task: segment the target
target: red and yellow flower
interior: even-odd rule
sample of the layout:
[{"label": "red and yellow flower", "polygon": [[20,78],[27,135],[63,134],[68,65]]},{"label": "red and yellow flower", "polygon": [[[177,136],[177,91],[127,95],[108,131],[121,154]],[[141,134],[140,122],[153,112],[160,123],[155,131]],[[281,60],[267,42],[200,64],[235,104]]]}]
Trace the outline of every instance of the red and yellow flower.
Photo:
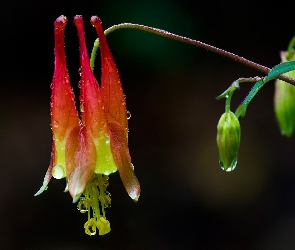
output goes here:
[{"label": "red and yellow flower", "polygon": [[140,195],[140,185],[135,175],[128,147],[128,123],[125,99],[116,65],[106,40],[100,19],[95,16],[91,18],[91,23],[96,29],[100,44],[101,63],[102,69],[100,87],[90,67],[90,62],[86,47],[83,19],[79,16],[74,16],[74,22],[77,27],[80,47],[80,61],[81,65],[80,72],[80,117],[77,111],[67,69],[64,45],[64,30],[68,20],[64,15],[56,19],[54,26],[55,44],[55,65],[53,78],[51,86],[52,91],[51,102],[51,123],[53,135],[52,151],[50,164],[45,176],[42,186],[36,195],[41,194],[47,187],[52,176],[57,179],[66,178],[67,188],[75,202],[79,201],[78,208],[81,212],[88,212],[88,220],[84,226],[86,233],[93,236],[98,228],[100,236],[110,231],[110,225],[105,216],[105,208],[111,204],[110,194],[106,191],[108,184],[108,176],[118,170],[125,189],[133,200],[137,201]]}]

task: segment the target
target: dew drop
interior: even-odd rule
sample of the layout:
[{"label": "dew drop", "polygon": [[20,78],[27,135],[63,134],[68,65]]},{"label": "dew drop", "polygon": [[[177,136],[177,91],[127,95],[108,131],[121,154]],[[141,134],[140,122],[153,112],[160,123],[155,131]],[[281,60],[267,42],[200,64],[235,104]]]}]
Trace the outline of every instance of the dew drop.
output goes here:
[{"label": "dew drop", "polygon": [[227,171],[225,172],[230,172],[234,170],[235,169],[237,164],[237,160],[234,160],[231,165],[226,168],[225,169],[224,165],[221,160],[219,160],[219,164],[222,170]]},{"label": "dew drop", "polygon": [[59,124],[57,120],[54,120],[52,123],[52,127],[57,128],[58,128]]},{"label": "dew drop", "polygon": [[128,110],[127,112],[127,119],[129,120],[131,118],[131,114]]},{"label": "dew drop", "polygon": [[104,175],[109,175],[111,173],[107,170],[105,170]]},{"label": "dew drop", "polygon": [[56,179],[60,179],[64,177],[64,171],[62,166],[61,165],[57,165],[53,167],[52,172],[52,176]]},{"label": "dew drop", "polygon": [[85,209],[82,208],[77,210],[81,211],[79,212],[81,213],[85,213],[89,210]]},{"label": "dew drop", "polygon": [[83,114],[84,110],[84,106],[82,102],[80,105],[80,110]]},{"label": "dew drop", "polygon": [[81,66],[78,70],[79,75],[81,76],[82,72],[83,72],[83,68]]},{"label": "dew drop", "polygon": [[109,144],[110,142],[110,137],[108,135],[106,138],[106,144]]},{"label": "dew drop", "polygon": [[92,236],[96,234],[96,230],[93,230],[92,226],[90,226],[88,228],[89,232],[90,233],[88,234]]},{"label": "dew drop", "polygon": [[87,207],[84,203],[85,201],[84,200],[80,200],[80,201],[77,206],[77,209],[82,213],[84,213],[88,211]]}]

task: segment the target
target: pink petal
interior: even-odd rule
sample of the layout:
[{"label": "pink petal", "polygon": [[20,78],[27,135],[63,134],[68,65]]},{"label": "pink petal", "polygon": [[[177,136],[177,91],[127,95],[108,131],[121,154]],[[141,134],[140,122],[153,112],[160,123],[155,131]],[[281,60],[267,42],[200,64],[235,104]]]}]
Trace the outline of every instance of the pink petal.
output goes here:
[{"label": "pink petal", "polygon": [[137,202],[140,195],[140,185],[138,180],[134,173],[129,152],[127,140],[125,130],[122,126],[115,123],[110,123],[109,128],[111,140],[111,147],[114,159],[118,169],[120,177],[127,192],[130,197],[136,202]]},{"label": "pink petal", "polygon": [[66,166],[68,186],[70,194],[73,198],[73,202],[77,201],[84,190],[87,184],[91,179],[93,175],[95,167],[96,159],[96,152],[95,145],[93,141],[91,136],[85,127],[80,128],[79,126],[73,129],[69,135],[67,139],[65,151],[66,157]]},{"label": "pink petal", "polygon": [[54,166],[55,158],[55,147],[54,143],[52,143],[52,147],[51,158],[49,166],[44,178],[43,183],[40,189],[39,190],[34,196],[37,196],[42,193],[46,190],[50,181],[52,177],[52,170]]}]

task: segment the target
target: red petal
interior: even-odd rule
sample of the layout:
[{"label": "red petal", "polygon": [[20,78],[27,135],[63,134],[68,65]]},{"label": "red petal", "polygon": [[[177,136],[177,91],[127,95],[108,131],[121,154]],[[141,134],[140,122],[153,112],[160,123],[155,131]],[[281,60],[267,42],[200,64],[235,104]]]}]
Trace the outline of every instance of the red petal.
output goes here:
[{"label": "red petal", "polygon": [[136,203],[140,195],[140,185],[138,180],[134,173],[129,152],[127,140],[125,130],[122,126],[115,123],[110,123],[109,126],[111,141],[111,147],[114,159],[118,169],[121,179],[126,190],[128,194]]},{"label": "red petal", "polygon": [[90,62],[86,46],[84,30],[83,20],[81,16],[74,16],[74,22],[77,28],[78,32],[80,47],[81,79],[80,85],[81,91],[81,95],[80,99],[82,107],[82,117],[83,123],[87,129],[95,139],[99,139],[103,135],[107,135],[107,124],[104,112],[103,107],[100,90],[98,83],[90,67]]},{"label": "red petal", "polygon": [[74,95],[72,89],[70,85],[69,77],[67,69],[64,45],[64,31],[67,21],[66,16],[61,16],[54,22],[55,46],[54,52],[55,54],[55,66],[53,80],[51,86],[52,90],[51,103],[51,120],[53,133],[55,138],[60,141],[64,140],[69,132],[76,126],[79,124],[79,120],[74,100]]},{"label": "red petal", "polygon": [[105,107],[106,116],[109,123],[117,123],[124,127],[127,133],[128,124],[126,106],[125,99],[120,79],[117,68],[110,50],[107,43],[104,33],[101,20],[98,17],[94,16],[91,18],[91,22],[96,29],[98,37],[99,37],[100,45],[101,58],[102,72],[101,82],[102,90],[102,96]]},{"label": "red petal", "polygon": [[87,184],[92,177],[94,172],[96,160],[96,152],[95,145],[93,141],[91,136],[85,127],[75,127],[68,136],[66,144],[65,152],[66,156],[66,164],[67,178],[69,191],[72,197],[74,202],[78,199],[83,192]]}]

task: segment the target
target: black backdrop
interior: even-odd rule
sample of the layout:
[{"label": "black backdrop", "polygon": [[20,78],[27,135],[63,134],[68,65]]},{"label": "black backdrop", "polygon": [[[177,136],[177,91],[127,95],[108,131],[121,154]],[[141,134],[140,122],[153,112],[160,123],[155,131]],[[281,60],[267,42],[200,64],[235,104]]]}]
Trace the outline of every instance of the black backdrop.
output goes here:
[{"label": "black backdrop", "polygon": [[[95,32],[89,22],[91,15],[99,15],[105,27],[124,22],[133,22],[161,28],[217,46],[269,67],[280,63],[279,52],[287,47],[289,40],[295,35],[293,11],[295,7],[281,1],[275,5],[247,1],[231,3],[180,1],[54,1],[6,1],[1,2],[1,37],[0,146],[0,249],[40,249],[45,250],[66,249],[223,249],[294,249],[295,215],[295,195],[294,138],[288,139],[281,136],[274,117],[273,106],[273,81],[266,85],[249,106],[246,117],[241,119],[242,134],[238,166],[232,173],[225,173],[218,167],[218,154],[215,140],[217,122],[224,109],[224,100],[216,101],[215,97],[225,90],[238,77],[262,76],[260,72],[205,50],[136,30],[117,30],[107,38],[118,67],[126,96],[127,106],[133,117],[129,121],[129,146],[136,174],[142,186],[142,192],[138,203],[134,204],[125,191],[117,173],[110,176],[110,191],[112,195],[112,207],[107,210],[107,218],[111,221],[112,232],[105,236],[88,236],[84,234],[83,225],[87,216],[79,213],[68,194],[63,192],[65,180],[52,180],[47,191],[37,198],[33,196],[42,183],[49,161],[51,145],[50,117],[49,113],[50,87],[53,70],[53,24],[56,18],[62,14],[70,19],[66,29],[66,48],[69,71],[73,88],[78,96],[79,66],[78,41],[72,19],[75,14],[83,15],[86,28],[86,36],[89,52],[95,37]],[[241,89],[233,97],[233,111],[244,97],[252,84],[243,84]],[[100,66],[97,60],[95,74],[99,80]]]}]

